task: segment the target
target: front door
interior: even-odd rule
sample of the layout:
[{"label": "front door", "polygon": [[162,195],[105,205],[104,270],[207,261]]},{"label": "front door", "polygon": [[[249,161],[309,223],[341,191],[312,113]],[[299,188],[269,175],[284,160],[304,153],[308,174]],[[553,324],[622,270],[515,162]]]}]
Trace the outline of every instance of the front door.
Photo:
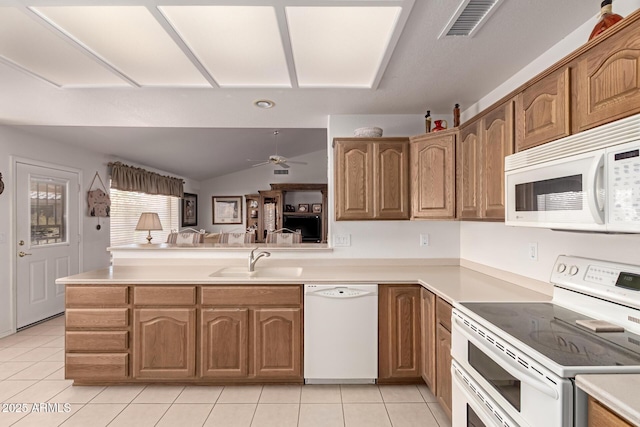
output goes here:
[{"label": "front door", "polygon": [[16,312],[18,329],[60,313],[64,312],[64,287],[55,285],[55,279],[78,273],[79,267],[79,215],[78,210],[79,180],[78,173],[70,171],[18,162],[16,166],[17,187],[16,196],[16,234],[17,240],[16,275],[17,279]]}]

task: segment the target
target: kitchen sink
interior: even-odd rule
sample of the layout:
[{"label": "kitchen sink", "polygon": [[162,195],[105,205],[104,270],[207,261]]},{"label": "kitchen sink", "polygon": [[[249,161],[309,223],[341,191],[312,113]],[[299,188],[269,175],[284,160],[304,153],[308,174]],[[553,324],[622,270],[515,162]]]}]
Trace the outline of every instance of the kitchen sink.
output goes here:
[{"label": "kitchen sink", "polygon": [[254,272],[249,272],[247,267],[227,267],[214,272],[209,277],[226,277],[269,278],[279,278],[300,277],[303,270],[301,267],[256,267]]}]

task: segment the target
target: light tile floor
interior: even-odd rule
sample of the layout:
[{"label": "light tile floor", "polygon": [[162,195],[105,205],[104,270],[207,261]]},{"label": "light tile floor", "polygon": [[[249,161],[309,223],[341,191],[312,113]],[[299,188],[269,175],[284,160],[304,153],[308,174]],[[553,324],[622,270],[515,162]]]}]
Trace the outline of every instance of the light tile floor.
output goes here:
[{"label": "light tile floor", "polygon": [[304,427],[360,427],[393,426],[450,427],[450,422],[426,386],[325,385],[205,386],[72,386],[72,381],[64,380],[64,317],[59,317],[0,340],[0,426],[32,426],[37,427],[60,426],[96,427],[105,426],[142,426],[277,427],[299,426]]}]

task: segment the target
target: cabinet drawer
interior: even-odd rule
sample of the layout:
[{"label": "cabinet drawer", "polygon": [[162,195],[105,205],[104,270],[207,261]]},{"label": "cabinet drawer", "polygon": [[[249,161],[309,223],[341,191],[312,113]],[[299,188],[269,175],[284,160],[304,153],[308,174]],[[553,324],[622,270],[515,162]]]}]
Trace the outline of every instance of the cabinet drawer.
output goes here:
[{"label": "cabinet drawer", "polygon": [[246,306],[257,305],[264,306],[301,305],[301,285],[293,286],[254,286],[248,287],[226,286],[202,287],[202,304],[207,305],[224,306],[228,305],[235,306]]},{"label": "cabinet drawer", "polygon": [[452,306],[445,301],[440,298],[437,298],[436,307],[436,315],[438,323],[442,324],[448,331],[451,331],[451,326]]},{"label": "cabinet drawer", "polygon": [[81,331],[66,331],[65,347],[67,351],[126,351],[128,348],[128,331],[89,331],[85,332]]},{"label": "cabinet drawer", "polygon": [[196,302],[196,291],[195,286],[149,286],[138,286],[134,288],[134,304],[139,305],[167,306],[184,305],[194,305]]},{"label": "cabinet drawer", "polygon": [[124,328],[128,326],[128,308],[112,308],[110,309],[66,309],[66,328]]},{"label": "cabinet drawer", "polygon": [[93,380],[97,379],[106,380],[116,380],[123,379],[128,377],[128,353],[90,354],[71,354],[67,353],[66,356],[65,369],[65,379],[80,379]]},{"label": "cabinet drawer", "polygon": [[65,290],[66,306],[69,307],[83,306],[88,307],[99,307],[125,305],[128,304],[128,287],[124,286],[67,286]]}]

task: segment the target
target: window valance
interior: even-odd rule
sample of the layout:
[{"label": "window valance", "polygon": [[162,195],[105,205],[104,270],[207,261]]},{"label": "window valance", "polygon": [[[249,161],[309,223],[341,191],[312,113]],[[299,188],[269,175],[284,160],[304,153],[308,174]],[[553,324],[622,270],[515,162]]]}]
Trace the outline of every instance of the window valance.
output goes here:
[{"label": "window valance", "polygon": [[157,173],[148,171],[144,169],[123,164],[120,162],[108,163],[111,168],[111,187],[120,190],[179,197],[183,197],[183,179],[167,176],[163,176]]}]

